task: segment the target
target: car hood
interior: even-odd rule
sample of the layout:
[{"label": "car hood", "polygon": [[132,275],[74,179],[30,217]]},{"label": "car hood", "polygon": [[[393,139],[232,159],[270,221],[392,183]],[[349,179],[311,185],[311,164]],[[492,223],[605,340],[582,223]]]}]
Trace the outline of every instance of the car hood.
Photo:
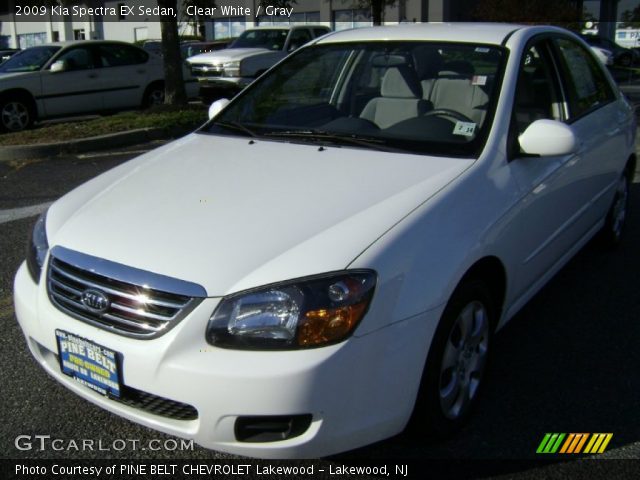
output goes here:
[{"label": "car hood", "polygon": [[267,53],[271,51],[264,48],[228,48],[223,50],[199,54],[187,59],[188,63],[207,64],[211,64],[215,65],[237,60],[241,60],[254,55]]},{"label": "car hood", "polygon": [[277,281],[346,268],[357,256],[415,208],[444,187],[474,162],[468,159],[453,159],[389,153],[345,147],[324,147],[200,134],[194,134],[137,158],[86,183],[57,201],[50,209],[47,218],[49,243],[145,270],[201,284],[210,296],[218,296]]}]

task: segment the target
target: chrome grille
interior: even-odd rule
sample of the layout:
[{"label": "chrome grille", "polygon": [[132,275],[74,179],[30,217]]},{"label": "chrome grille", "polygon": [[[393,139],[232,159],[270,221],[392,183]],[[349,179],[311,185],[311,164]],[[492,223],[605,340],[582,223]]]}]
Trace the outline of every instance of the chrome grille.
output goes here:
[{"label": "chrome grille", "polygon": [[[144,338],[154,338],[166,332],[193,310],[205,295],[204,289],[198,285],[126,266],[55,246],[51,251],[47,276],[47,286],[50,299],[57,308],[79,319],[119,334]],[[85,299],[88,293],[101,296],[106,300],[102,308],[95,308]],[[157,289],[156,285],[165,289]]]},{"label": "chrome grille", "polygon": [[222,65],[217,65],[191,64],[191,71],[194,76],[218,77],[223,75],[223,69]]}]

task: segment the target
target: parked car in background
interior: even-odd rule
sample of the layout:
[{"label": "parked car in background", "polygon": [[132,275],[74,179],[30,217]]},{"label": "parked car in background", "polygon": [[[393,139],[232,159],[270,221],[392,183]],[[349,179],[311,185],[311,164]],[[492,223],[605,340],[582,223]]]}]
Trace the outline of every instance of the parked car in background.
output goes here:
[{"label": "parked car in background", "polygon": [[610,67],[614,65],[614,57],[611,51],[601,47],[591,45],[590,48],[595,55],[602,64],[606,66]]},{"label": "parked car in background", "polygon": [[[232,43],[233,39],[225,39],[227,40],[207,41],[186,40],[180,42],[180,49],[183,60],[195,55],[220,50],[228,47]],[[148,40],[143,43],[142,48],[147,52],[162,56],[162,44],[161,40]]]},{"label": "parked car in background", "polygon": [[[202,42],[191,40],[180,41],[180,53],[183,61],[190,56],[207,51],[212,51],[218,49],[225,48],[228,42]],[[183,79],[185,83],[186,94],[188,98],[196,98],[199,94],[199,87],[197,79],[192,75],[189,67],[185,62],[183,65]],[[162,44],[161,40],[148,40],[143,43],[142,49],[163,60],[162,48]]]},{"label": "parked car in background", "polygon": [[287,55],[313,39],[329,33],[331,28],[321,25],[291,25],[289,26],[259,27],[246,30],[227,48],[221,51],[205,53],[188,58],[187,62],[190,66],[192,74],[197,77],[200,83],[200,94],[204,101],[209,101],[224,95],[233,95],[239,91]]},{"label": "parked car in background", "polygon": [[[117,415],[213,449],[249,456],[272,458],[317,458],[372,443],[399,433],[411,422],[415,436],[450,435],[462,427],[478,404],[496,333],[596,234],[610,247],[621,241],[636,162],[636,118],[632,107],[580,37],[558,27],[453,23],[364,28],[329,34],[294,52],[231,100],[219,100],[210,107],[211,120],[196,132],[143,155],[93,179],[56,201],[35,223],[27,255],[14,280],[15,313],[31,353],[46,372],[72,392]],[[515,401],[505,378],[494,378],[508,404]],[[576,354],[570,341],[565,355]],[[596,275],[588,281],[607,283]]]},{"label": "parked car in background", "polygon": [[233,39],[229,39],[225,40],[221,40],[206,42],[195,42],[181,43],[180,47],[182,56],[185,60],[190,57],[200,54],[221,50],[227,48],[233,41]]},{"label": "parked car in background", "polygon": [[0,49],[0,64],[7,60],[13,55],[19,51],[21,51],[18,49]]},{"label": "parked car in background", "polygon": [[38,46],[22,50],[0,65],[0,129],[6,131],[19,131],[30,127],[35,120],[74,114],[117,110],[135,107],[147,107],[164,102],[164,76],[160,59],[131,44],[112,41],[72,41]]},{"label": "parked car in background", "polygon": [[637,50],[624,47],[607,38],[596,35],[582,35],[582,38],[591,46],[606,50],[611,52],[613,64],[626,67],[634,65],[640,65],[640,55]]}]

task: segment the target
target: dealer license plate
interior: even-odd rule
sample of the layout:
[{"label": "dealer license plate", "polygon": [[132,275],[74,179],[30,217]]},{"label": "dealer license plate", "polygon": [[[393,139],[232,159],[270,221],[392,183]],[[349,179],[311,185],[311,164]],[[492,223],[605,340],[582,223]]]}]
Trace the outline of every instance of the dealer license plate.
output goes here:
[{"label": "dealer license plate", "polygon": [[120,377],[120,354],[88,340],[61,330],[56,330],[58,349],[61,371],[70,376],[87,387],[103,395],[120,397],[121,384]]}]

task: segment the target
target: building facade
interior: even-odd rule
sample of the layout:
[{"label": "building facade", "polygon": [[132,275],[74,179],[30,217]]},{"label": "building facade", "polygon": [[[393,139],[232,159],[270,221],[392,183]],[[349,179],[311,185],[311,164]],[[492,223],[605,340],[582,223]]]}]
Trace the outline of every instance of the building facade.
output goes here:
[{"label": "building facade", "polygon": [[[132,42],[161,38],[159,16],[151,14],[145,15],[139,11],[152,11],[157,5],[157,0],[86,0],[74,2],[81,6],[112,9],[119,12],[115,15],[61,15],[49,12],[43,15],[17,15],[15,6],[18,2],[12,0],[0,2],[0,48],[23,48],[49,42],[79,39],[105,39]],[[295,22],[324,24],[336,30],[372,25],[371,11],[364,0],[298,0],[291,5],[290,15],[267,14],[263,8],[271,3],[267,0],[215,0],[216,9],[203,15],[195,14],[185,6],[204,3],[185,0],[178,0],[177,18],[181,35],[200,35],[209,40],[236,37],[246,29],[259,25],[269,25]],[[462,21],[473,20],[479,0],[396,0],[385,8],[382,17],[383,23]],[[598,16],[600,32],[613,39],[615,33],[615,22],[624,8],[631,8],[640,4],[640,0],[576,0],[578,5]],[[120,14],[122,6],[127,6],[137,13],[129,15]]]}]

